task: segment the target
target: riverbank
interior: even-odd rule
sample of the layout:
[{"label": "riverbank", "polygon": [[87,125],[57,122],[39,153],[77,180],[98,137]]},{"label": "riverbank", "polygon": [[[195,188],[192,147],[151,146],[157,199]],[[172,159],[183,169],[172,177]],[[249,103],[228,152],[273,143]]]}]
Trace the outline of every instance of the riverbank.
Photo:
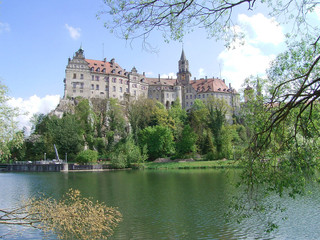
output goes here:
[{"label": "riverbank", "polygon": [[[102,171],[119,170],[112,167],[111,162],[106,162],[103,164],[92,164],[82,165],[70,163],[56,164],[34,164],[30,163],[22,164],[5,164],[1,165],[0,171],[7,172],[68,172],[93,171]],[[125,168],[128,170],[134,169],[147,170],[179,169],[195,169],[218,168],[238,168],[240,167],[238,162],[233,160],[218,160],[214,161],[174,161],[166,162],[147,162],[139,164],[132,164],[131,168]]]},{"label": "riverbank", "polygon": [[233,160],[218,160],[214,161],[189,161],[183,162],[185,161],[175,162],[147,162],[142,164],[138,164],[134,165],[134,168],[145,169],[150,169],[155,170],[160,169],[158,170],[165,169],[199,169],[204,168],[202,169],[211,168],[238,168],[240,167],[238,162]]}]

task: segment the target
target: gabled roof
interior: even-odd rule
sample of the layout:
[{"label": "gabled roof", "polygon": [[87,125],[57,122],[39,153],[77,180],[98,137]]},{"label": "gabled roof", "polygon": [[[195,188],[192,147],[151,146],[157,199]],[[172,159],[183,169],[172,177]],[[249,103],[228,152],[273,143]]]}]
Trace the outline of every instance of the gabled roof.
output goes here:
[{"label": "gabled roof", "polygon": [[176,85],[176,81],[177,81],[176,79],[160,78],[161,79],[157,78],[146,78],[146,82],[150,85],[163,85],[172,86]]},{"label": "gabled roof", "polygon": [[190,81],[191,86],[199,93],[210,92],[234,92],[235,90],[228,87],[223,80],[215,78],[211,78],[213,79],[203,79]]},{"label": "gabled roof", "polygon": [[118,65],[114,60],[109,61],[111,62],[105,61],[95,60],[89,59],[85,59],[85,60],[88,64],[89,68],[92,69],[93,72],[98,72],[108,74],[113,74],[118,75],[125,76],[125,70]]}]

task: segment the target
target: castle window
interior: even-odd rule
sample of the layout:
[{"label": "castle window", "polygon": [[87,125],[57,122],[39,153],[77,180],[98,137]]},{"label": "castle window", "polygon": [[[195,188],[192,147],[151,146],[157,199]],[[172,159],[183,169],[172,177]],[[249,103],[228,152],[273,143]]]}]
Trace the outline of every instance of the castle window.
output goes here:
[{"label": "castle window", "polygon": [[201,97],[200,93],[199,95],[198,93],[198,99],[202,98]]},{"label": "castle window", "polygon": [[112,78],[112,82],[115,83],[116,83],[116,78]]},{"label": "castle window", "polygon": [[84,83],[81,83],[80,85],[80,89],[83,89],[84,87]]},{"label": "castle window", "polygon": [[203,94],[202,97],[205,98],[205,94]]},{"label": "castle window", "polygon": [[192,99],[192,95],[190,95],[190,99]]},{"label": "castle window", "polygon": [[94,81],[94,75],[92,75],[92,81]]},{"label": "castle window", "polygon": [[189,103],[187,101],[186,106],[189,106]]},{"label": "castle window", "polygon": [[73,74],[73,79],[76,79],[76,73]]},{"label": "castle window", "polygon": [[99,90],[99,85],[96,85],[96,90]]},{"label": "castle window", "polygon": [[91,84],[91,90],[94,90],[94,84]]},{"label": "castle window", "polygon": [[122,94],[122,87],[120,87],[119,90]]},{"label": "castle window", "polygon": [[186,95],[186,99],[188,99],[188,95]]},{"label": "castle window", "polygon": [[123,84],[123,80],[121,79],[119,79],[119,83],[122,84]]},{"label": "castle window", "polygon": [[113,92],[116,92],[116,86],[113,86]]},{"label": "castle window", "polygon": [[108,86],[105,86],[105,91],[108,91]]},{"label": "castle window", "polygon": [[80,79],[84,79],[84,75],[82,74],[80,74]]},{"label": "castle window", "polygon": [[108,83],[109,81],[109,77],[104,77],[105,82]]},{"label": "castle window", "polygon": [[99,76],[96,76],[96,81],[99,81]]},{"label": "castle window", "polygon": [[169,98],[169,93],[167,93],[167,98]]},{"label": "castle window", "polygon": [[78,83],[73,83],[73,88],[76,88],[77,84]]},{"label": "castle window", "polygon": [[129,93],[129,88],[126,88],[126,92]]}]

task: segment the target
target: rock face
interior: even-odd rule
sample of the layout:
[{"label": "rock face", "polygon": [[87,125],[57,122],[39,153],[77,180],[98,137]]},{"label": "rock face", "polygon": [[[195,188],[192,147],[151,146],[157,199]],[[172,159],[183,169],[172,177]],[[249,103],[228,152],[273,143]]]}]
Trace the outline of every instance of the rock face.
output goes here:
[{"label": "rock face", "polygon": [[60,118],[62,118],[63,114],[65,113],[69,113],[74,114],[75,112],[75,107],[78,103],[79,102],[75,99],[60,99],[60,101],[55,110],[54,110],[48,115],[53,116],[55,116],[54,115]]}]

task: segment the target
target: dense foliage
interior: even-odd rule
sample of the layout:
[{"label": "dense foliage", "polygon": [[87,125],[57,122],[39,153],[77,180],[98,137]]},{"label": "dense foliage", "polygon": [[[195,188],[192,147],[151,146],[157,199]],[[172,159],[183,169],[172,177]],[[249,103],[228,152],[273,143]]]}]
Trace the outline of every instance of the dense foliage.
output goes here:
[{"label": "dense foliage", "polygon": [[[26,137],[22,147],[11,150],[15,158],[22,161],[29,160],[55,159],[54,143],[60,155],[68,157],[68,161],[83,163],[95,162],[99,160],[110,160],[113,166],[117,168],[129,167],[134,163],[141,163],[147,160],[154,160],[158,158],[192,158],[197,154],[208,160],[231,159],[235,157],[240,158],[241,154],[235,155],[233,151],[243,145],[241,138],[236,130],[238,125],[231,124],[232,109],[221,99],[209,98],[205,103],[197,99],[189,113],[182,109],[179,98],[170,109],[166,109],[160,102],[148,99],[138,99],[127,104],[120,105],[116,99],[93,99],[89,100],[80,98],[75,101],[74,109],[60,118],[52,115],[35,115],[32,119],[33,125],[31,135]],[[230,120],[225,120],[228,114]]]}]

